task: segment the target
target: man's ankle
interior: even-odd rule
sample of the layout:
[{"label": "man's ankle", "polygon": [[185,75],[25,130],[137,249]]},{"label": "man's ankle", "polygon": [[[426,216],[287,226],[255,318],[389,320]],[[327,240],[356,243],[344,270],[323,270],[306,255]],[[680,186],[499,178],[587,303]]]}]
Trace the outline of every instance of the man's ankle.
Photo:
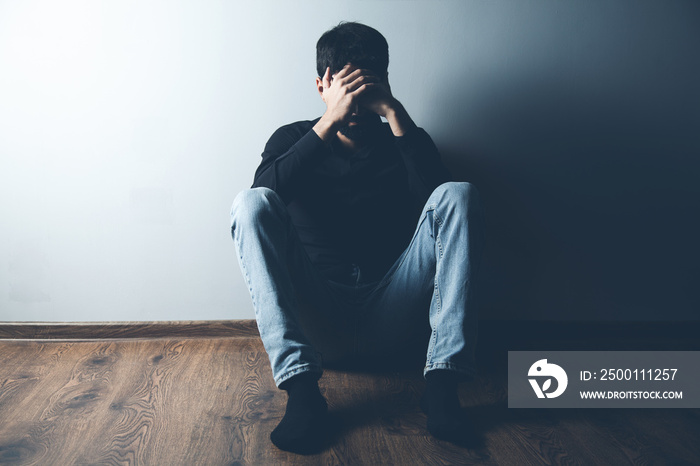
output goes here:
[{"label": "man's ankle", "polygon": [[270,435],[271,441],[280,449],[304,454],[315,452],[324,446],[326,441],[326,420],[327,404],[318,387],[319,374],[307,372],[295,376],[280,384],[280,388],[287,391],[288,399],[284,417]]},{"label": "man's ankle", "polygon": [[307,371],[293,376],[279,384],[279,388],[286,391],[290,394],[303,391],[314,391],[318,390],[318,381],[321,374],[315,372]]},{"label": "man's ankle", "polygon": [[438,387],[448,389],[456,389],[461,379],[461,375],[455,371],[443,369],[436,369],[426,373],[426,382],[429,387]]}]

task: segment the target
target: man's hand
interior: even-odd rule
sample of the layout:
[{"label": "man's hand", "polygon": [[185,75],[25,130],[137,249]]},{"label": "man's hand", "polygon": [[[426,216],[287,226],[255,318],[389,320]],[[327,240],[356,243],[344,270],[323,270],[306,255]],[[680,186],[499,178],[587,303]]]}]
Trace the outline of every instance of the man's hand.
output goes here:
[{"label": "man's hand", "polygon": [[323,99],[327,106],[327,110],[313,129],[326,142],[330,141],[341,127],[348,123],[353,113],[358,113],[360,106],[387,119],[395,136],[403,136],[414,124],[400,102],[393,97],[388,80],[381,79],[370,71],[357,68],[351,64],[347,64],[335,75],[331,76],[329,67],[322,78],[316,81]]},{"label": "man's hand", "polygon": [[327,107],[326,111],[317,124],[313,128],[324,141],[328,141],[334,137],[339,128],[348,123],[353,113],[357,112],[360,97],[379,82],[378,78],[365,71],[348,64],[335,75],[331,76],[329,67],[321,80],[322,88],[322,97]]},{"label": "man's hand", "polygon": [[390,126],[393,134],[398,137],[402,136],[415,125],[403,106],[397,99],[393,97],[387,78],[381,79],[373,75],[378,81],[364,93],[360,99],[360,105],[386,119]]},{"label": "man's hand", "polygon": [[388,80],[382,80],[369,72],[368,76],[375,80],[371,87],[367,88],[366,92],[360,97],[359,104],[368,110],[377,114],[382,117],[386,117],[390,113],[399,105],[398,101],[392,95]]}]

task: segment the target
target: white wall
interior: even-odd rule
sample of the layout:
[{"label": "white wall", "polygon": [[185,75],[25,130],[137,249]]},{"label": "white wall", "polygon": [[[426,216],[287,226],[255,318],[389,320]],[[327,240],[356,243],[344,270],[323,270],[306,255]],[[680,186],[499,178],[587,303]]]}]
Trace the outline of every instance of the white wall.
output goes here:
[{"label": "white wall", "polygon": [[[237,191],[249,187],[265,141],[279,125],[320,115],[324,108],[315,91],[315,42],[321,34],[342,20],[360,20],[380,30],[390,43],[392,89],[417,122],[431,133],[459,178],[479,180],[486,204],[490,239],[484,300],[488,318],[582,318],[634,318],[634,305],[625,301],[629,289],[616,294],[614,278],[592,279],[606,260],[567,248],[567,241],[550,237],[559,224],[551,215],[568,186],[556,185],[562,174],[581,169],[572,142],[535,131],[536,140],[524,138],[521,130],[546,126],[567,135],[567,123],[590,131],[589,140],[604,146],[596,134],[614,124],[610,113],[633,102],[649,128],[671,118],[678,146],[695,143],[698,102],[698,7],[691,1],[644,2],[480,1],[183,1],[62,1],[0,2],[0,321],[183,320],[253,318],[252,306],[237,264],[229,229],[229,207]],[[687,319],[698,300],[682,289],[676,317]],[[656,110],[680,94],[690,104],[672,108],[661,117]],[[523,154],[544,152],[550,157],[524,167]],[[667,163],[680,174],[685,152],[680,152]],[[584,257],[604,261],[584,265],[585,278],[574,261]],[[546,263],[524,270],[545,248]],[[606,203],[595,196],[580,203],[587,206]],[[556,190],[544,197],[531,183]],[[546,178],[518,177],[528,169]],[[533,109],[533,102],[542,102],[550,108]],[[696,188],[690,188],[690,199],[698,199]],[[655,318],[653,308],[640,317]],[[677,92],[658,85],[681,86]],[[524,231],[513,235],[513,225]]]}]

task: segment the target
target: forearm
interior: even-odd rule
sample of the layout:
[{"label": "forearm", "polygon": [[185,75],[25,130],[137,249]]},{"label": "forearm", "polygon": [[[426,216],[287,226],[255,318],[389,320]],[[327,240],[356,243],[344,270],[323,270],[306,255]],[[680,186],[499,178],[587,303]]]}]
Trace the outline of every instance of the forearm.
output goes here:
[{"label": "forearm", "polygon": [[441,184],[451,180],[451,175],[442,162],[439,152],[429,135],[422,129],[414,126],[413,129],[402,136],[396,138],[396,143],[403,159],[407,174],[410,190],[414,193],[416,201],[422,206],[434,189]]},{"label": "forearm", "polygon": [[313,127],[312,129],[324,143],[328,144],[332,141],[336,134],[340,125],[338,121],[335,121],[326,114],[325,113]]},{"label": "forearm", "polygon": [[421,190],[432,190],[438,185],[451,179],[449,173],[441,161],[441,157],[435,145],[429,135],[415,124],[402,104],[393,97],[386,102],[381,111],[389,124],[405,163],[411,184],[422,188]]},{"label": "forearm", "polygon": [[257,169],[252,187],[267,187],[273,190],[287,202],[295,197],[298,190],[308,182],[313,173],[313,169],[325,155],[328,147],[314,133],[310,131],[289,147],[289,141],[284,139],[284,134],[276,133],[267,144],[261,165]]},{"label": "forearm", "polygon": [[393,134],[397,137],[401,137],[412,130],[416,126],[403,106],[398,100],[394,99],[385,112],[385,117],[390,126]]}]

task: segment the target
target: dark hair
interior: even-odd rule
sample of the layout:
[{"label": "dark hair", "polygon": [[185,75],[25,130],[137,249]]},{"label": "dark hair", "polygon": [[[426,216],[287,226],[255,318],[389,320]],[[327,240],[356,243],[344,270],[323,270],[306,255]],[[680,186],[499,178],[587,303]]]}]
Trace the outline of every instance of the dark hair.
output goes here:
[{"label": "dark hair", "polygon": [[324,33],[317,43],[317,72],[319,77],[323,77],[328,66],[332,74],[340,70],[348,63],[370,70],[382,77],[386,76],[389,61],[388,44],[383,35],[373,28],[357,22],[342,22],[337,26]]}]

